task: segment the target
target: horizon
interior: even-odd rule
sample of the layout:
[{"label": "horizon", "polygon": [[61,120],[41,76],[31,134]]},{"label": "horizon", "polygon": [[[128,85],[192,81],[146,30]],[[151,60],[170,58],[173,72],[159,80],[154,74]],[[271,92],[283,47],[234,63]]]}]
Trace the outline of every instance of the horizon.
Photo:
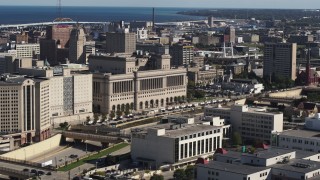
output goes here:
[{"label": "horizon", "polygon": [[[244,7],[239,8],[231,7],[184,7],[166,6],[121,6],[117,5],[113,6],[95,6],[77,5],[65,5],[60,8],[69,7],[79,7],[98,8],[163,8],[182,9],[248,9],[255,10],[253,9],[266,10],[319,10],[320,12],[320,8],[268,8],[254,7],[242,8]],[[0,7],[42,7],[54,7],[56,8],[58,6],[50,5],[0,5]]]},{"label": "horizon", "polygon": [[[302,9],[320,9],[320,4],[319,0],[308,0],[307,3],[304,3],[300,0],[242,0],[239,3],[239,0],[227,0],[223,1],[217,0],[200,0],[196,1],[192,0],[164,0],[160,1],[142,0],[119,0],[115,1],[111,0],[92,0],[88,1],[82,0],[61,0],[62,7],[68,7],[66,6],[77,7],[154,7],[161,8],[159,7],[170,8],[210,8],[239,9]],[[55,7],[60,3],[56,0],[49,0],[45,1],[41,0],[13,0],[9,1],[4,1],[2,6],[53,6]]]}]

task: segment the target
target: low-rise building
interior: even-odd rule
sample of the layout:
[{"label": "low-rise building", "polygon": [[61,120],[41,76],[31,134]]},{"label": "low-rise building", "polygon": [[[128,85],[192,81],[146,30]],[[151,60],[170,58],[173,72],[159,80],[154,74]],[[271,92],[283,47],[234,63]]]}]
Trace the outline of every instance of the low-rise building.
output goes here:
[{"label": "low-rise building", "polygon": [[320,152],[320,131],[319,133],[320,127],[320,113],[317,113],[314,117],[310,117],[306,118],[306,120],[305,129],[297,129],[287,130],[282,132],[276,133],[273,134],[272,143],[272,145],[280,147],[283,147],[291,149],[295,149],[314,152]]},{"label": "low-rise building", "polygon": [[195,68],[188,68],[188,80],[191,81],[195,82],[197,84],[210,84],[214,82],[218,79],[223,76],[224,72],[223,69],[216,69],[215,67],[210,69],[204,69],[206,68],[201,69],[197,67],[193,67]]},{"label": "low-rise building", "polygon": [[209,124],[197,123],[194,122],[194,118],[189,117],[185,118],[169,117],[169,122],[167,123],[154,126],[133,134],[131,148],[131,155],[133,160],[147,167],[158,168],[162,166],[169,165],[173,168],[190,163],[194,163],[198,157],[207,157],[213,154],[215,150],[222,147],[223,131],[224,126],[214,126]]},{"label": "low-rise building", "polygon": [[206,164],[197,164],[197,180],[210,179],[210,180],[221,179],[237,179],[252,180],[261,179],[265,180],[296,179],[319,179],[320,164],[318,161],[319,153],[306,153],[302,151],[297,151],[288,149],[274,148],[273,147],[265,150],[258,149],[254,154],[231,151],[225,151],[224,149],[222,154],[216,153],[214,156],[214,160]]},{"label": "low-rise building", "polygon": [[226,122],[231,124],[234,132],[239,132],[241,135],[243,140],[253,141],[258,140],[264,141],[268,143],[270,142],[272,133],[275,132],[283,132],[283,113],[267,112],[266,108],[250,108],[246,105],[240,105],[236,104],[229,108],[224,108],[220,107],[216,108],[212,107],[205,107],[205,116],[217,116],[221,118],[226,120]]}]

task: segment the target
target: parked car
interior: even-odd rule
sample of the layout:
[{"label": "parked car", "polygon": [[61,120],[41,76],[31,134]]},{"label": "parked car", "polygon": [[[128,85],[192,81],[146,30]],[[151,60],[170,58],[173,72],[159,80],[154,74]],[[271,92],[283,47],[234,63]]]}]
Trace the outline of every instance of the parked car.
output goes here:
[{"label": "parked car", "polygon": [[38,171],[38,175],[41,176],[45,174],[43,171]]},{"label": "parked car", "polygon": [[71,158],[77,158],[78,156],[79,155],[72,154],[68,157]]}]

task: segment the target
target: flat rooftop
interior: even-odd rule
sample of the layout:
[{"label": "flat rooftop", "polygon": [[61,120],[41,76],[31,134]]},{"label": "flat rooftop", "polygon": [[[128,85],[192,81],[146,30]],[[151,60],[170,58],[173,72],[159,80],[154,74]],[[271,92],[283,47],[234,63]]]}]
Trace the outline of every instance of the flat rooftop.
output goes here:
[{"label": "flat rooftop", "polygon": [[263,159],[267,159],[279,156],[293,152],[295,152],[295,150],[289,149],[272,148],[270,148],[266,150],[257,151],[257,152],[253,154],[249,154],[247,153],[241,154],[244,156],[255,157]]},{"label": "flat rooftop", "polygon": [[305,138],[319,138],[320,141],[320,132],[318,131],[309,130],[305,129],[298,129],[296,130],[287,130],[280,133],[280,135],[284,135],[289,136]]},{"label": "flat rooftop", "polygon": [[215,153],[214,156],[229,157],[230,158],[237,159],[241,159],[241,157],[243,153],[238,151],[227,151],[227,153],[225,154]]},{"label": "flat rooftop", "polygon": [[244,175],[248,175],[265,170],[270,169],[270,167],[263,167],[244,165],[235,164],[225,163],[216,161],[212,161],[207,164],[198,164],[197,166],[201,167],[205,167],[211,169],[223,171],[231,172]]},{"label": "flat rooftop", "polygon": [[[279,112],[268,111],[268,109],[264,110],[264,108],[260,108],[250,107],[249,106],[248,111],[244,111],[241,113],[253,113],[258,114],[269,115],[282,114]],[[232,107],[219,107],[209,106],[205,108],[208,109],[214,109],[226,111],[230,111],[230,112],[232,111]]]},{"label": "flat rooftop", "polygon": [[184,123],[185,127],[180,127],[177,129],[171,129],[172,124],[173,125],[177,125],[179,124],[171,123],[165,123],[167,124],[162,124],[146,128],[142,131],[137,134],[147,134],[147,129],[165,129],[165,135],[162,135],[162,137],[168,137],[175,138],[180,137],[185,135],[189,135],[201,132],[211,131],[214,130],[221,129],[221,127],[219,126],[215,126],[199,124],[193,124],[189,125],[185,124]]},{"label": "flat rooftop", "polygon": [[313,161],[300,159],[292,159],[294,160],[290,160],[287,164],[276,164],[269,167],[271,167],[277,169],[294,172],[303,173],[307,173],[318,170],[320,169],[320,162]]}]

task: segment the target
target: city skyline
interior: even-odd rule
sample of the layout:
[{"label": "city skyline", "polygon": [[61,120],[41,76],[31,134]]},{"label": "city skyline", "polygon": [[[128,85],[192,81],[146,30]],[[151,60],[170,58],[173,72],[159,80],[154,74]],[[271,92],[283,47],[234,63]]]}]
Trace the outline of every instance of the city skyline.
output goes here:
[{"label": "city skyline", "polygon": [[[218,1],[216,0],[202,0],[195,2],[196,1],[186,0],[183,1],[179,0],[164,0],[160,2],[156,2],[148,0],[137,0],[133,1],[127,0],[110,1],[110,0],[105,1],[101,0],[93,0],[89,2],[81,0],[79,1],[75,0],[71,0],[65,1],[62,0],[62,6],[101,6],[110,7],[114,6],[121,7],[170,7],[193,8],[264,8],[273,9],[271,8],[280,9],[315,9],[320,8],[320,2],[317,0],[309,0],[308,3],[301,4],[301,0],[280,0],[282,1],[274,0],[242,0],[240,5],[237,0]],[[21,1],[23,0],[13,0],[8,2],[4,2],[2,6],[20,6],[24,5],[33,6],[56,6],[57,2],[56,0],[45,1],[37,0]],[[275,3],[277,6],[275,7]]]}]

